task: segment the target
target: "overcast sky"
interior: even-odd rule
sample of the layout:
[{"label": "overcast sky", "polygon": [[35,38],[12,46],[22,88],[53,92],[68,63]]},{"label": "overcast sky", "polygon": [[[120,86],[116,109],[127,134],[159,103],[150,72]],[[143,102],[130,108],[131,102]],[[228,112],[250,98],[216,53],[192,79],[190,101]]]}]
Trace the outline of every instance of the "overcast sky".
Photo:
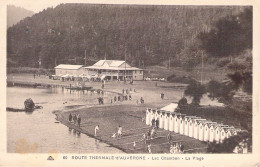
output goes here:
[{"label": "overcast sky", "polygon": [[33,11],[35,13],[37,13],[49,7],[56,7],[59,3],[60,5],[60,1],[54,0],[50,1],[52,0],[10,0],[9,2],[8,0],[8,5],[16,5],[14,6],[25,8],[25,9]]}]

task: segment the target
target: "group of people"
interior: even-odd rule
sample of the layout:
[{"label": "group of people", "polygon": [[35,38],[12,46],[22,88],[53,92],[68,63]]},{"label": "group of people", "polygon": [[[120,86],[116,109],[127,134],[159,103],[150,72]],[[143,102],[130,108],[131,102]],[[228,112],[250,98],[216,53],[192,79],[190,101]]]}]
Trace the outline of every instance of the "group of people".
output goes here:
[{"label": "group of people", "polygon": [[122,133],[123,135],[122,130],[122,128],[119,124],[117,132],[112,135],[111,138],[122,137]]},{"label": "group of people", "polygon": [[72,120],[74,124],[78,124],[78,125],[80,128],[81,118],[79,114],[75,114],[72,116],[71,112],[69,115],[69,122],[72,123]]},{"label": "group of people", "polygon": [[111,104],[118,102],[116,101],[120,102],[130,100],[132,100],[132,95],[130,94],[128,95],[119,96],[121,95],[117,96],[119,97],[115,96],[113,97],[115,98],[111,98]]},{"label": "group of people", "polygon": [[152,127],[156,127],[158,130],[159,126],[159,119],[154,120],[156,119],[152,119]]},{"label": "group of people", "polygon": [[157,131],[156,133],[157,130],[153,127],[152,129],[148,129],[147,134],[144,133],[143,135],[144,143],[146,143],[146,140],[154,139],[156,137]]},{"label": "group of people", "polygon": [[103,97],[99,97],[97,98],[98,100],[99,105],[105,104],[104,103],[104,98]]},{"label": "group of people", "polygon": [[183,153],[184,149],[184,145],[180,143],[174,143],[176,144],[171,144],[170,147],[170,153],[172,154],[179,153]]}]

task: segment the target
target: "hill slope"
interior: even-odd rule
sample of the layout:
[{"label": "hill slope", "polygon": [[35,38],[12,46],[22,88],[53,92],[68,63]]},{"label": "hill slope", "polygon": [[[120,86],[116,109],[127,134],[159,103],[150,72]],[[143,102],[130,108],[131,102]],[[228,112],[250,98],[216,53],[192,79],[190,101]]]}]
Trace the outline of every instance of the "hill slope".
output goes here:
[{"label": "hill slope", "polygon": [[82,64],[84,56],[86,50],[88,61],[93,60],[106,59],[124,59],[125,55],[129,63],[133,65],[142,67],[158,64],[181,53],[183,49],[194,43],[197,34],[202,31],[209,31],[214,22],[220,18],[238,13],[245,9],[242,7],[231,7],[169,6],[152,6],[130,5],[100,5],[78,4],[63,4],[53,8],[49,8],[26,19],[14,26],[9,28],[7,34],[7,43],[8,66],[21,66],[38,67],[40,59],[42,67],[47,68],[53,68],[55,64],[66,63],[73,63]]}]

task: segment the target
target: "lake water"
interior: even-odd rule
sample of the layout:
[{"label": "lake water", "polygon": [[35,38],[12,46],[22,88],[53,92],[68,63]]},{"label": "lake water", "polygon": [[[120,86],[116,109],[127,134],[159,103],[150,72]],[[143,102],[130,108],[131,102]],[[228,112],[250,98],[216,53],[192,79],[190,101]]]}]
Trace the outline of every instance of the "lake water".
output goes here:
[{"label": "lake water", "polygon": [[[31,97],[36,104],[43,106],[43,109],[35,110],[30,114],[23,112],[7,112],[7,151],[13,153],[22,151],[28,152],[47,153],[51,152],[66,153],[123,153],[123,152],[106,144],[89,137],[87,135],[75,133],[67,127],[55,121],[55,116],[51,111],[58,110],[63,110],[74,105],[90,105],[97,104],[97,97],[101,95],[94,93],[81,92],[75,91],[70,93],[67,89],[57,88],[40,89],[36,88],[12,87],[7,87],[7,107],[18,108],[24,108],[24,100]],[[105,97],[111,97],[111,93],[104,93],[105,104],[109,99]]]}]

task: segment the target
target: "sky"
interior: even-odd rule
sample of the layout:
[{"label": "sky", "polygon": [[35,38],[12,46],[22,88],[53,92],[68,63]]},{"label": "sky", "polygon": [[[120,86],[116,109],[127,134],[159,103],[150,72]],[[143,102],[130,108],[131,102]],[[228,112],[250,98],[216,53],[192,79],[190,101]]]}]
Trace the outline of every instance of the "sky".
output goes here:
[{"label": "sky", "polygon": [[61,1],[53,0],[52,1],[50,0],[42,1],[44,0],[9,0],[7,4],[8,5],[13,5],[19,7],[25,8],[25,9],[33,11],[35,13],[37,13],[43,10],[48,8],[49,7],[55,7],[60,4]]}]

